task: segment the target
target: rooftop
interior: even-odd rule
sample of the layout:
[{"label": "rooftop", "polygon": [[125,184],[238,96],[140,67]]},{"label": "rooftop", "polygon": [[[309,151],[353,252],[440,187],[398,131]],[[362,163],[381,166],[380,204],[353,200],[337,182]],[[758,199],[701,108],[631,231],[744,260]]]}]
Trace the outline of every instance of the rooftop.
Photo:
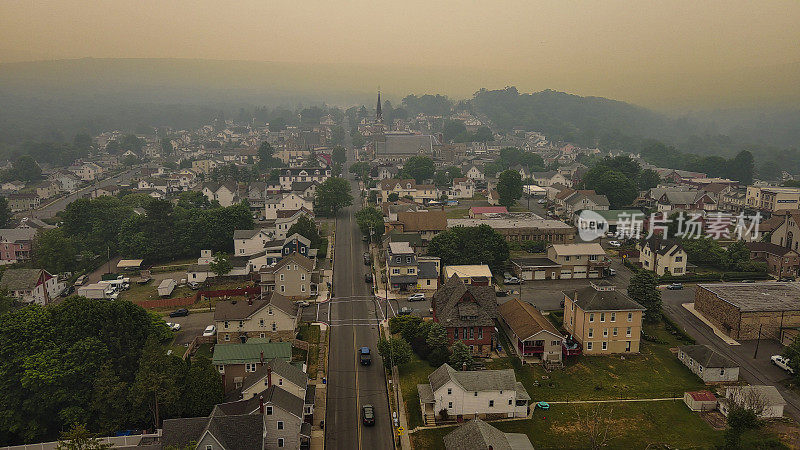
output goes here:
[{"label": "rooftop", "polygon": [[245,343],[216,344],[214,347],[213,362],[214,365],[236,364],[243,364],[247,362],[256,362],[260,360],[262,351],[265,362],[277,358],[281,358],[287,361],[291,359],[291,342],[270,342],[266,339],[256,338],[251,338]]},{"label": "rooftop", "polygon": [[800,311],[800,287],[795,283],[767,282],[759,282],[757,283],[729,283],[701,284],[697,286],[714,294],[721,300],[733,305],[743,312],[780,311]]}]

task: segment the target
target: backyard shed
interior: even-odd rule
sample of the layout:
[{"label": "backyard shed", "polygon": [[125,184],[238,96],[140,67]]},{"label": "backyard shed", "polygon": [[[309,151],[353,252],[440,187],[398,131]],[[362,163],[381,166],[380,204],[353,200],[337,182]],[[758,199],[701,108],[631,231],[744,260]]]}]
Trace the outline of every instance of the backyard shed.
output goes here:
[{"label": "backyard shed", "polygon": [[717,404],[717,400],[714,394],[707,390],[700,391],[693,391],[685,392],[684,397],[684,401],[691,411],[709,411],[715,409]]}]

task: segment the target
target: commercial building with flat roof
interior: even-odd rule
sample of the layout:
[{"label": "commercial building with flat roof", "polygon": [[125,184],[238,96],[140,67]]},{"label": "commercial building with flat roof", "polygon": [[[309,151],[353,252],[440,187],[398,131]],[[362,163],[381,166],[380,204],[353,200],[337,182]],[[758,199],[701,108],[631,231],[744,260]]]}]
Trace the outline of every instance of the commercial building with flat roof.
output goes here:
[{"label": "commercial building with flat roof", "polygon": [[450,228],[458,226],[473,227],[485,224],[488,225],[504,237],[507,242],[541,241],[556,244],[570,243],[574,241],[575,233],[575,228],[558,220],[547,219],[531,214],[520,214],[510,213],[508,214],[489,214],[482,218],[454,219],[447,219],[447,227]]},{"label": "commercial building with flat roof", "polygon": [[794,283],[761,282],[752,284],[732,283],[702,284],[697,286],[694,308],[718,328],[733,339],[750,340],[761,338],[780,339],[781,329],[800,327],[800,287]]}]

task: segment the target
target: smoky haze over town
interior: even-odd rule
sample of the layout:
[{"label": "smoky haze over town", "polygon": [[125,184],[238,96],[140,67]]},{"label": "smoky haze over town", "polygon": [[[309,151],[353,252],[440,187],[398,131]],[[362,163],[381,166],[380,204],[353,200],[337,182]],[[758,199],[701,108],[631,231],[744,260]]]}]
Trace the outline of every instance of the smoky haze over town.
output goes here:
[{"label": "smoky haze over town", "polygon": [[0,3],[0,447],[56,449],[130,448],[224,450],[311,449],[800,448],[800,145],[800,5],[796,2],[491,2],[240,1],[234,2],[79,1]]}]

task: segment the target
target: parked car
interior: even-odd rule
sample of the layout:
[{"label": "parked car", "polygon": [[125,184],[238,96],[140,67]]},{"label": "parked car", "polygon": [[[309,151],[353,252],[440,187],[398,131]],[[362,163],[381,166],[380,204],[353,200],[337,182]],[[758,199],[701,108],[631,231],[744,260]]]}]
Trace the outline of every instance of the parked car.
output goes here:
[{"label": "parked car", "polygon": [[166,322],[166,324],[171,331],[178,331],[181,329],[181,325],[177,323]]},{"label": "parked car", "polygon": [[403,315],[409,315],[413,313],[413,309],[409,307],[401,307],[398,311],[398,315],[402,316]]},{"label": "parked car", "polygon": [[545,199],[540,199],[536,202],[539,204],[543,204],[547,203],[547,200]]},{"label": "parked car", "polygon": [[614,240],[610,241],[608,243],[611,247],[615,247],[616,248],[621,247],[622,244],[618,241]]},{"label": "parked car", "polygon": [[363,424],[367,426],[373,426],[375,423],[375,418],[373,405],[367,404],[362,406],[362,412]]},{"label": "parked car", "polygon": [[669,290],[682,290],[683,288],[683,284],[681,283],[673,283],[667,286],[668,291]]},{"label": "parked car", "polygon": [[81,276],[77,278],[74,284],[76,286],[81,286],[86,283],[87,277],[86,275],[81,275]]},{"label": "parked car", "polygon": [[371,272],[370,273],[366,273],[364,278],[366,283],[372,283],[373,281],[373,276]]},{"label": "parked car", "polygon": [[514,285],[521,284],[521,280],[518,278],[514,276],[512,276],[504,279],[504,284],[509,284]]},{"label": "parked car", "polygon": [[365,265],[370,265],[371,263],[371,257],[369,253],[367,252],[366,251],[363,255]]},{"label": "parked car", "polygon": [[169,317],[182,317],[190,315],[188,309],[184,308],[181,308],[174,311],[169,314]]},{"label": "parked car", "polygon": [[198,282],[194,281],[189,281],[188,284],[189,288],[193,290],[198,290],[201,288],[202,284]]},{"label": "parked car", "polygon": [[781,355],[774,355],[770,357],[771,363],[777,366],[790,373],[790,374],[794,374],[794,370],[790,366],[790,359],[786,358]]},{"label": "parked car", "polygon": [[216,333],[216,326],[214,325],[209,325],[204,329],[203,336],[205,337],[214,336]]},{"label": "parked car", "polygon": [[424,301],[425,299],[425,295],[422,293],[415,293],[408,297],[408,301],[410,302],[417,301]]},{"label": "parked car", "polygon": [[303,300],[301,301],[296,302],[297,306],[302,308],[311,306],[310,305],[309,301]]},{"label": "parked car", "polygon": [[617,273],[616,269],[610,268],[608,270],[608,276],[615,276]]}]

